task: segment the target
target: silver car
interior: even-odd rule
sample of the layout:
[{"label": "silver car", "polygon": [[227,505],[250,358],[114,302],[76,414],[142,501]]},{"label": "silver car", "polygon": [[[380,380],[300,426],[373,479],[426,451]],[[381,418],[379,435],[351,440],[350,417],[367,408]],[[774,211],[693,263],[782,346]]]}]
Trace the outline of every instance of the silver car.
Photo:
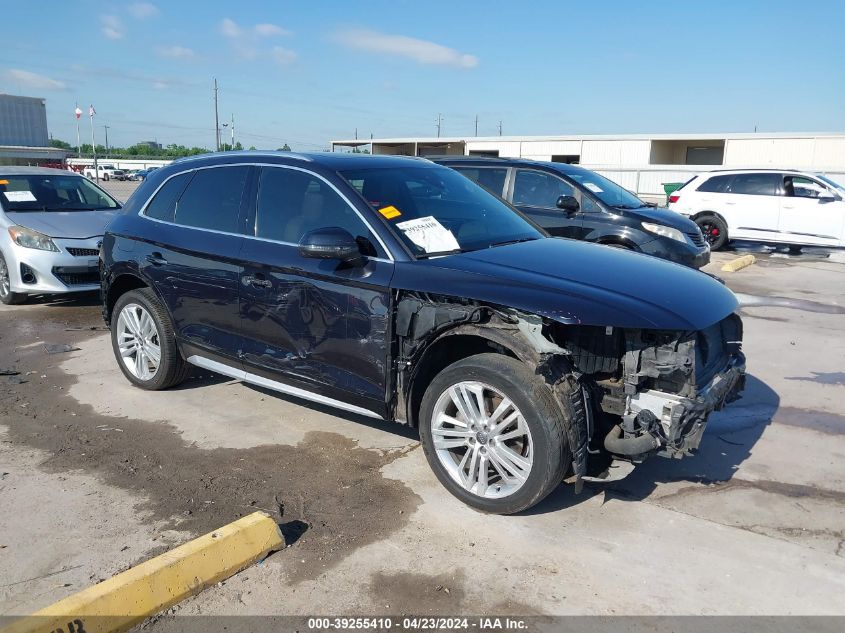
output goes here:
[{"label": "silver car", "polygon": [[6,304],[22,303],[31,295],[56,294],[99,290],[98,256],[104,230],[121,205],[98,186],[87,179],[70,171],[33,167],[0,167],[0,301]]}]

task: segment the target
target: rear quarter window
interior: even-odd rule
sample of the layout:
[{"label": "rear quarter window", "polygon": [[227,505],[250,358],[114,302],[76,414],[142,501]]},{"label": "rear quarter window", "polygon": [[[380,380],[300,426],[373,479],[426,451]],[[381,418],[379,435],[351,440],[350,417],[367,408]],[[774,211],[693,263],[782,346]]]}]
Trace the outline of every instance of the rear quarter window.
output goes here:
[{"label": "rear quarter window", "polygon": [[733,178],[733,175],[722,175],[718,176],[713,176],[707,179],[696,188],[696,191],[705,192],[710,192],[723,193],[727,190],[728,186]]},{"label": "rear quarter window", "polygon": [[154,219],[170,222],[174,221],[176,206],[179,199],[189,181],[193,175],[193,172],[186,172],[175,176],[166,181],[162,187],[156,193],[148,205],[145,211],[145,215]]}]

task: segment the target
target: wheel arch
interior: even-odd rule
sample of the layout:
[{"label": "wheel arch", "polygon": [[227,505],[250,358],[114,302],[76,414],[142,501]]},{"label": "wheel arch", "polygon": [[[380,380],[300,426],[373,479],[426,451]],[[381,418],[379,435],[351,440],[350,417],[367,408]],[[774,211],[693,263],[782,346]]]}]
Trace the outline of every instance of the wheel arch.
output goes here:
[{"label": "wheel arch", "polygon": [[707,216],[714,216],[718,218],[725,223],[725,224],[729,229],[730,227],[725,217],[720,213],[716,211],[710,210],[703,210],[705,211],[700,211],[689,217],[694,222],[700,218]]},{"label": "wheel arch", "polygon": [[419,423],[418,414],[424,393],[433,380],[443,369],[456,362],[472,356],[484,353],[498,353],[524,362],[525,360],[510,346],[493,329],[475,326],[459,325],[439,335],[420,351],[410,378],[406,395],[406,419],[410,426],[417,427]]},{"label": "wheel arch", "polygon": [[103,315],[107,324],[110,324],[113,311],[115,305],[121,296],[132,290],[143,288],[151,288],[158,295],[154,288],[136,273],[127,271],[119,274],[114,277],[108,285],[103,298]]}]

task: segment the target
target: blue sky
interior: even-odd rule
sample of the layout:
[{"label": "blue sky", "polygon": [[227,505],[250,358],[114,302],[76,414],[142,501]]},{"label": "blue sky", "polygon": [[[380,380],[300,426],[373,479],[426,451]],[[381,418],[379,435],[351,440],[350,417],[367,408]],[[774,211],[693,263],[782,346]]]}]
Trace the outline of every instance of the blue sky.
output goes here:
[{"label": "blue sky", "polygon": [[583,1],[363,1],[201,1],[43,0],[3,4],[3,42],[0,52],[0,92],[46,97],[52,135],[75,144],[74,104],[84,109],[83,142],[91,137],[86,106],[95,104],[98,142],[108,124],[110,144],[125,145],[154,138],[163,143],[213,146],[212,77],[218,77],[221,120],[235,116],[237,141],[262,148],[275,148],[287,142],[295,149],[318,150],[334,138],[367,137],[434,135],[436,114],[443,113],[442,135],[472,135],[477,114],[480,135],[496,135],[499,119],[506,134],[671,133],[777,131],[845,131],[845,4],[839,0],[795,3],[770,0],[683,2],[603,0]]}]

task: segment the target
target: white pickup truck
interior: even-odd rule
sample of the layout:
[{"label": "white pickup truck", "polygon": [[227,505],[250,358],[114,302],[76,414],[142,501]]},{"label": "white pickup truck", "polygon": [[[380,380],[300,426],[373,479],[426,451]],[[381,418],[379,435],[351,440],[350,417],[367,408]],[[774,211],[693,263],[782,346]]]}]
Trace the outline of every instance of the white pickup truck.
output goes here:
[{"label": "white pickup truck", "polygon": [[124,170],[116,169],[114,165],[106,164],[97,165],[96,172],[93,166],[84,167],[83,175],[88,178],[94,180],[99,174],[99,178],[105,181],[114,180],[122,181],[127,179],[127,175]]}]

